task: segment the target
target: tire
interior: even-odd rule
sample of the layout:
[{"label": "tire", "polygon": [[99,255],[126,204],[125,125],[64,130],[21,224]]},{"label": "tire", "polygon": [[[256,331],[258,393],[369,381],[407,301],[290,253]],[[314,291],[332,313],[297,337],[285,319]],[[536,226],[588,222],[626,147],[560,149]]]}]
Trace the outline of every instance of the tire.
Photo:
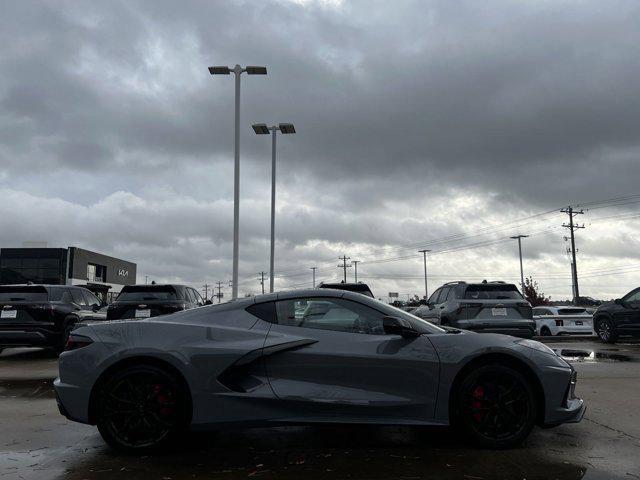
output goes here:
[{"label": "tire", "polygon": [[597,321],[596,326],[596,333],[603,344],[604,343],[614,343],[618,340],[618,335],[612,322],[608,318],[604,318]]},{"label": "tire", "polygon": [[124,368],[108,378],[102,385],[97,393],[96,421],[99,432],[109,446],[121,452],[131,454],[142,454],[161,450],[169,446],[186,425],[188,420],[188,395],[181,381],[172,373],[159,367],[148,365],[139,365]]},{"label": "tire", "polygon": [[473,443],[484,448],[501,449],[517,446],[529,435],[536,422],[537,407],[535,394],[530,382],[519,371],[499,365],[485,365],[470,372],[460,383],[453,400],[453,424]]},{"label": "tire", "polygon": [[59,355],[59,354],[63,352],[66,346],[67,341],[71,332],[76,326],[77,319],[67,319],[65,323],[64,329],[60,338],[60,343],[56,346],[54,348],[55,353]]},{"label": "tire", "polygon": [[540,330],[540,335],[543,336],[552,336],[552,334],[550,330],[547,326],[543,326]]}]

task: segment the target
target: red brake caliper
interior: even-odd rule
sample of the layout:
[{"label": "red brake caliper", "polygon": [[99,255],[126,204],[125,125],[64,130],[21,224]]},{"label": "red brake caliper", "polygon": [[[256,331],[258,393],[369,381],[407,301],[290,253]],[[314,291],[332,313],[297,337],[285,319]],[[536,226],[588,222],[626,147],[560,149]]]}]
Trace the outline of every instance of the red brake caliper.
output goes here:
[{"label": "red brake caliper", "polygon": [[[472,396],[473,396],[472,406],[474,410],[482,408],[482,402],[484,395],[484,390],[482,386],[477,386],[473,392]],[[483,412],[478,411],[472,415],[477,422],[482,422]]]},{"label": "red brake caliper", "polygon": [[170,397],[166,395],[166,394],[162,392],[163,386],[160,384],[155,384],[154,387],[154,392],[156,396],[157,401],[161,406],[160,410],[160,414],[167,416],[171,414],[173,409],[165,405],[170,402]]}]

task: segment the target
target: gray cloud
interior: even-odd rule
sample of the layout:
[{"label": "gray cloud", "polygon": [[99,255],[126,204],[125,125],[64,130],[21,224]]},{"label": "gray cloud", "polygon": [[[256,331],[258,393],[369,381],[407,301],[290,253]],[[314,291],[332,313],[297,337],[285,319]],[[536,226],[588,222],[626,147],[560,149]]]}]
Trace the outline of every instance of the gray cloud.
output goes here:
[{"label": "gray cloud", "polygon": [[[269,143],[251,132],[250,123],[292,121],[299,133],[279,140],[279,202],[278,224],[280,285],[308,280],[302,273],[318,262],[333,276],[331,257],[349,251],[401,256],[432,239],[464,234],[565,204],[632,193],[637,190],[640,109],[638,4],[629,1],[601,2],[514,3],[497,0],[488,5],[475,2],[352,2],[328,6],[317,2],[154,2],[64,3],[7,2],[0,23],[0,155],[0,183],[4,215],[0,221],[9,244],[42,237],[63,245],[75,243],[128,256],[145,271],[162,278],[193,282],[229,277],[233,91],[232,78],[208,76],[209,64],[267,64],[268,77],[243,77],[242,140],[242,270],[248,286],[267,263]],[[434,256],[435,270],[454,275],[513,274],[513,252],[497,242],[478,256],[475,249]],[[588,268],[597,269],[603,261],[633,262],[636,234],[634,224],[616,241],[601,226],[591,228],[581,247]],[[528,241],[527,258],[553,293],[568,294],[566,280],[543,279],[545,272],[567,272],[562,231]],[[393,263],[362,265],[380,275],[420,275],[419,258]],[[421,282],[410,279],[371,279],[382,292],[401,287],[418,293]],[[453,248],[511,233],[488,230],[482,237],[439,244]],[[560,217],[521,227],[529,233],[562,222]],[[597,294],[617,294],[624,286],[592,287]]]}]

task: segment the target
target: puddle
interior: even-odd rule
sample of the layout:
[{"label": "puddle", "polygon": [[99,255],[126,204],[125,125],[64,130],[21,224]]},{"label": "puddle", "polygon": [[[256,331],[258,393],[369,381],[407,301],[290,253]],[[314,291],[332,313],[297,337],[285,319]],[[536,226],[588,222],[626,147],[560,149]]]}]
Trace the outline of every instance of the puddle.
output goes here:
[{"label": "puddle", "polygon": [[45,398],[55,398],[55,393],[52,380],[36,379],[27,379],[25,380],[0,380],[0,399],[7,398],[30,398],[34,399]]},{"label": "puddle", "polygon": [[554,349],[559,356],[568,361],[575,362],[589,363],[612,362],[620,362],[635,361],[635,359],[630,356],[610,351],[599,351],[576,349],[560,348],[562,349]]}]

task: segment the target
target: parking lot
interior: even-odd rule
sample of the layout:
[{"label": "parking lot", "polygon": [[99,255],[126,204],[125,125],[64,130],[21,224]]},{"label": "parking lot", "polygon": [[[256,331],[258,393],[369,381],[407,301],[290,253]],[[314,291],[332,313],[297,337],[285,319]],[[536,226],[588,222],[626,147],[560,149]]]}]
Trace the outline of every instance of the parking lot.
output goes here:
[{"label": "parking lot", "polygon": [[397,478],[401,479],[438,478],[490,479],[497,478],[546,478],[569,479],[640,478],[640,415],[637,410],[640,390],[640,343],[601,344],[591,339],[569,339],[561,343],[554,339],[545,341],[553,348],[561,349],[579,372],[578,393],[586,400],[588,407],[584,420],[578,424],[568,424],[549,430],[536,429],[521,448],[504,451],[472,449],[448,430],[392,427],[293,427],[192,434],[172,453],[160,456],[128,457],[114,453],[106,447],[94,427],[69,422],[57,412],[51,381],[57,373],[57,360],[51,353],[36,349],[9,349],[0,356],[0,478],[128,479],[145,478],[171,479],[214,478]]}]

